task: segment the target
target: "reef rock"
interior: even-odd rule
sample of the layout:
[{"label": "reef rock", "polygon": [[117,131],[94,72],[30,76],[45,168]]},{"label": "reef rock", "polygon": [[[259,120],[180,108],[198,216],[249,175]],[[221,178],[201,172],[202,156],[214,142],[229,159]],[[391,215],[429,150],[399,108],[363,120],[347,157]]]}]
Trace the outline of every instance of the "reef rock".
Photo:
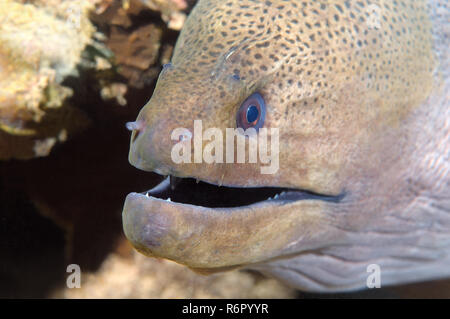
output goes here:
[{"label": "reef rock", "polygon": [[297,292],[285,286],[276,280],[264,277],[258,274],[244,271],[234,271],[207,276],[199,275],[184,267],[170,261],[148,258],[134,251],[128,256],[117,254],[110,254],[97,272],[84,274],[82,268],[81,285],[80,289],[71,289],[67,288],[55,291],[52,297],[57,298],[183,298],[297,298]]},{"label": "reef rock", "polygon": [[29,4],[24,1],[4,0],[0,3],[0,159],[19,158],[27,158],[45,156],[56,142],[64,140],[69,135],[85,126],[88,120],[81,111],[65,104],[65,100],[73,94],[72,90],[61,83],[68,75],[76,75],[76,67],[81,59],[81,53],[90,42],[95,29],[88,18],[88,13],[94,6],[97,0],[76,0],[72,1],[52,0],[39,0]]}]

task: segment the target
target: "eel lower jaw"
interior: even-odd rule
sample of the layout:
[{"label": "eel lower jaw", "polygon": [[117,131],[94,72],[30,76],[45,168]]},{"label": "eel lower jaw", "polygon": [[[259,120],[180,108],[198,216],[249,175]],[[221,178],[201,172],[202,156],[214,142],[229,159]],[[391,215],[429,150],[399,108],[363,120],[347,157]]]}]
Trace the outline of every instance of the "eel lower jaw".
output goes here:
[{"label": "eel lower jaw", "polygon": [[145,193],[130,193],[125,202],[123,213],[123,225],[125,234],[136,249],[145,255],[166,258],[199,270],[212,272],[262,261],[275,257],[285,247],[297,238],[299,228],[309,232],[307,224],[317,225],[325,204],[339,202],[344,195],[335,196],[321,195],[295,189],[271,187],[253,188],[245,187],[241,188],[218,186],[189,178],[179,178],[167,177],[158,185]]}]

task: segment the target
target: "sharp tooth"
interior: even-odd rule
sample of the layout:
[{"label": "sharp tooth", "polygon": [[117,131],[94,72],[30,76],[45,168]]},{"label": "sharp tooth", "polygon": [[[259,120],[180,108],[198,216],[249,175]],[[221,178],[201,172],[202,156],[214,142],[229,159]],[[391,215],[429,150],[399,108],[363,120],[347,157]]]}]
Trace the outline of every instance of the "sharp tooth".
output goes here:
[{"label": "sharp tooth", "polygon": [[149,193],[147,191],[145,195],[147,196],[145,197],[149,197]]},{"label": "sharp tooth", "polygon": [[166,200],[169,202],[171,202],[171,198],[170,197]]},{"label": "sharp tooth", "polygon": [[169,177],[170,181],[170,186],[171,190],[174,190],[175,188],[175,178],[171,176]]},{"label": "sharp tooth", "polygon": [[197,184],[201,181],[197,178],[196,181]]},{"label": "sharp tooth", "polygon": [[177,177],[169,175],[169,179],[171,191],[172,189],[173,191],[182,180],[182,178]]},{"label": "sharp tooth", "polygon": [[268,200],[272,200],[271,196],[270,198],[269,196]]},{"label": "sharp tooth", "polygon": [[277,193],[274,197],[274,199],[278,198],[278,194]]}]

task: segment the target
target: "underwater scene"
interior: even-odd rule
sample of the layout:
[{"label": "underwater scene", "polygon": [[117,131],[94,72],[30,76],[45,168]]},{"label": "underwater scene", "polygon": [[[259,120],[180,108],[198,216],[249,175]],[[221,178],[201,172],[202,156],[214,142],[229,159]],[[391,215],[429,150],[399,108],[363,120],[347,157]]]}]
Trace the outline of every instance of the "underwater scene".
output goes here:
[{"label": "underwater scene", "polygon": [[0,0],[0,299],[269,299],[450,298],[450,9],[446,0]]}]

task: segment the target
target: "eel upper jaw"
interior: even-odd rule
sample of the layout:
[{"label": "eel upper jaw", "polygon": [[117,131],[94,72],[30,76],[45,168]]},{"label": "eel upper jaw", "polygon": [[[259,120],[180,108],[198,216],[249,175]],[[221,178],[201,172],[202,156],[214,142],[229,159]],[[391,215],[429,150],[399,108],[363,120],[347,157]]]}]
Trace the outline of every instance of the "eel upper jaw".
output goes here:
[{"label": "eel upper jaw", "polygon": [[[244,187],[238,188],[218,186],[190,178],[175,178],[167,177],[158,185],[145,193],[130,193],[125,202],[123,213],[123,227],[126,236],[137,250],[148,256],[167,258],[197,270],[212,272],[262,261],[276,257],[281,250],[298,236],[299,229],[307,230],[320,224],[321,213],[325,203],[338,203],[344,195],[334,196],[321,195],[301,190],[271,187],[257,188]],[[298,202],[301,206],[301,211],[298,211]]]}]

